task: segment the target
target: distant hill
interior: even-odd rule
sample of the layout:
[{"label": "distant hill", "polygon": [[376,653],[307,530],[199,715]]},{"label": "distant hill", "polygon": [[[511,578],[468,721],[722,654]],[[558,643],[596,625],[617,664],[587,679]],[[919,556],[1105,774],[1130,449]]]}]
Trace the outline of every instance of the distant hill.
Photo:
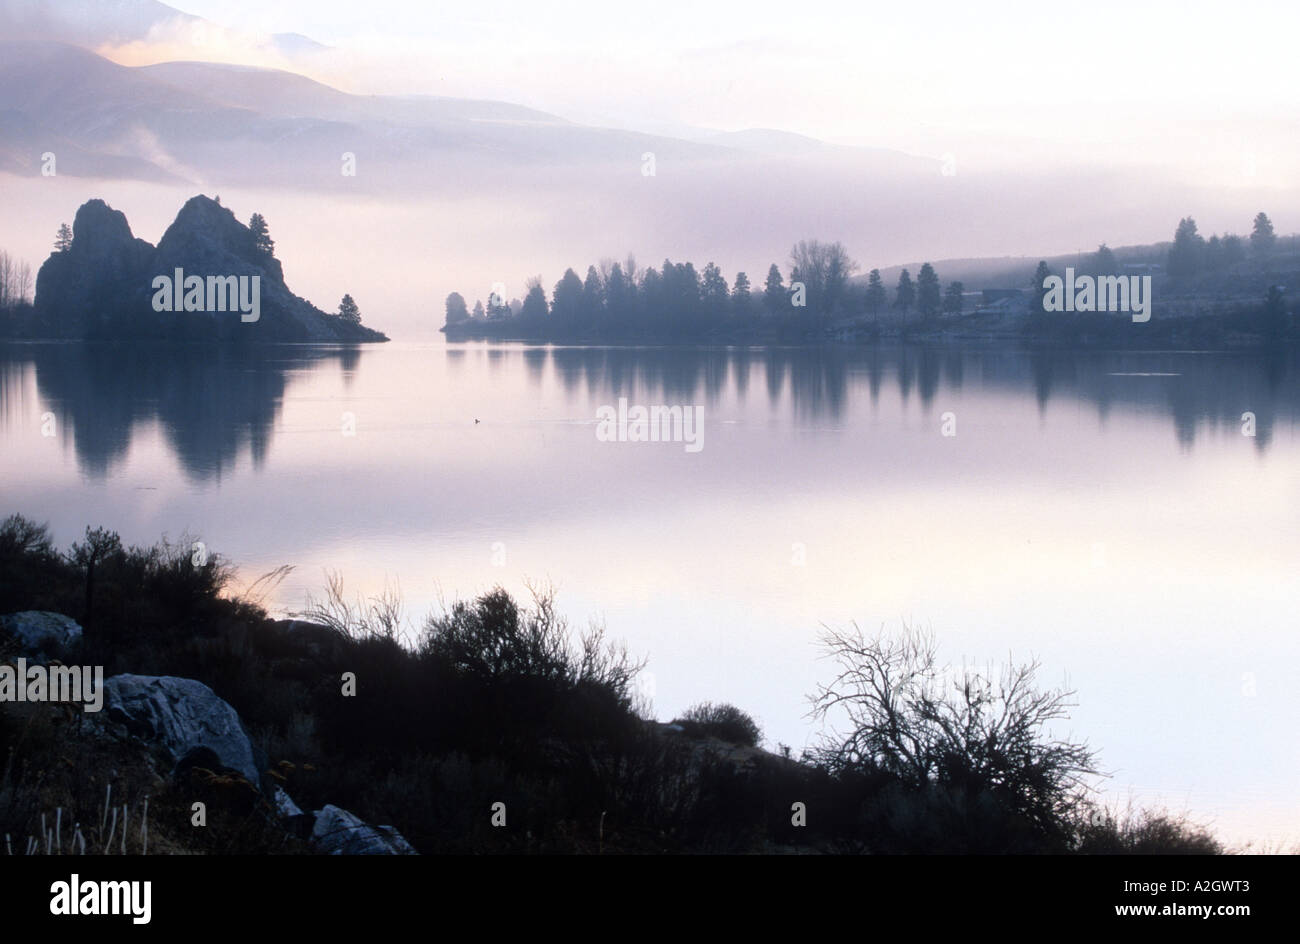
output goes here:
[{"label": "distant hill", "polygon": [[[221,24],[190,14],[155,0],[0,0],[0,34],[11,40],[48,41],[70,44],[93,50],[100,47],[155,40],[162,35],[183,36],[202,36],[204,31],[215,32],[224,28]],[[308,56],[331,48],[300,33],[287,32],[271,34],[263,43],[266,47],[288,57]]]},{"label": "distant hill", "polygon": [[137,67],[131,71],[223,105],[249,109],[264,115],[338,121],[430,125],[460,121],[529,123],[551,125],[569,125],[563,118],[520,105],[504,102],[417,95],[407,96],[358,95],[342,91],[304,76],[284,70],[195,61],[180,61]]},{"label": "distant hill", "polygon": [[[882,280],[891,291],[905,267],[914,279],[924,261],[930,261],[944,284],[960,280],[967,292],[989,289],[1027,289],[1040,261],[1045,261],[1054,273],[1062,273],[1068,266],[1084,274],[1097,246],[1075,253],[1010,257],[963,258],[934,259],[880,268]],[[1300,265],[1300,234],[1279,235],[1277,249],[1264,263],[1252,256],[1221,273],[1207,271],[1196,279],[1176,286],[1181,294],[1202,293],[1224,295],[1242,294],[1261,298],[1271,284],[1297,285],[1297,270]],[[1161,241],[1156,243],[1110,247],[1118,265],[1151,265],[1164,268],[1172,242]],[[870,265],[864,264],[852,281],[857,284],[865,284]]]},{"label": "distant hill", "polygon": [[[36,282],[34,333],[80,339],[121,339],[279,341],[385,341],[383,333],[323,312],[287,289],[279,259],[257,248],[251,231],[236,219],[232,211],[206,196],[195,196],[185,204],[156,247],[132,235],[126,216],[98,199],[88,201],[77,210],[70,248],[52,253],[40,269]],[[245,279],[258,276],[256,321],[244,317],[252,311],[222,299],[220,307],[211,304],[211,288],[199,310],[156,310],[157,277],[173,278],[178,269],[186,276]],[[254,283],[247,281],[239,286],[250,288]]]},{"label": "distant hill", "polygon": [[80,0],[0,0],[0,34],[15,40],[49,40],[93,48],[104,45],[146,40],[159,29],[168,27],[182,29],[207,22],[155,0]]},{"label": "distant hill", "polygon": [[[30,154],[53,150],[59,155],[58,173],[71,176],[122,176],[153,180],[179,178],[194,184],[219,183],[338,190],[341,154],[355,153],[364,170],[349,185],[397,189],[453,184],[457,172],[618,162],[636,167],[642,153],[652,150],[660,160],[704,160],[742,153],[730,148],[625,131],[586,127],[540,111],[504,102],[421,96],[357,96],[287,71],[215,63],[173,62],[141,67],[121,66],[78,46],[51,42],[0,42],[0,121],[24,130],[22,140],[0,140],[0,171],[36,176]],[[49,143],[63,143],[61,153]]]},{"label": "distant hill", "polygon": [[[1080,267],[1097,248],[1092,247],[1080,253],[1010,257],[962,258],[927,260],[880,268],[882,280],[891,290],[906,267],[914,279],[924,261],[930,261],[943,282],[961,281],[967,291],[1012,288],[1023,289],[1028,287],[1040,261],[1045,261],[1054,272],[1061,272],[1068,266]],[[1143,263],[1163,264],[1168,254],[1170,242],[1159,242],[1146,245],[1111,247],[1119,264]],[[870,266],[864,265],[853,281],[865,283]]]}]

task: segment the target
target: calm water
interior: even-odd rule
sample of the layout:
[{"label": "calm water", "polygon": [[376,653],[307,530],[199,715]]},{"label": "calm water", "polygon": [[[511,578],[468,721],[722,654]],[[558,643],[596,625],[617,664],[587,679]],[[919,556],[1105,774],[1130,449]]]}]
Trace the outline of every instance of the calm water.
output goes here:
[{"label": "calm water", "polygon": [[[976,663],[1038,656],[1044,682],[1068,681],[1079,693],[1069,730],[1099,746],[1116,795],[1194,811],[1230,839],[1300,840],[1300,758],[1293,729],[1300,712],[1300,619],[1300,361],[1293,355],[1267,360],[1243,354],[1168,353],[1068,355],[985,349],[790,349],[546,348],[391,344],[359,351],[287,346],[239,356],[44,344],[0,348],[0,507],[48,521],[63,546],[90,524],[109,525],[134,544],[189,533],[236,562],[245,581],[284,563],[296,568],[268,602],[282,611],[300,609],[336,569],[356,593],[399,584],[413,627],[438,604],[501,584],[518,592],[526,579],[553,581],[574,624],[598,618],[649,662],[648,687],[661,720],[699,699],[731,701],[758,716],[771,743],[802,747],[816,737],[804,698],[829,671],[813,643],[821,624],[896,628],[904,621],[933,627],[946,659]],[[625,397],[634,405],[704,405],[704,449],[690,454],[681,443],[609,443],[596,439],[596,409]],[[1255,436],[1242,435],[1245,412],[1255,414]]]}]

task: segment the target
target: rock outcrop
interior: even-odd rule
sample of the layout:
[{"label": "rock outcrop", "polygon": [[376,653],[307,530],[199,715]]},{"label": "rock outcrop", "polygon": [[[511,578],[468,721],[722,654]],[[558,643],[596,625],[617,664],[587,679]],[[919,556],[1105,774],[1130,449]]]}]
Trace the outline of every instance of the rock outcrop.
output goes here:
[{"label": "rock outcrop", "polygon": [[[323,312],[288,289],[279,260],[256,246],[252,232],[225,207],[204,195],[189,199],[156,246],[133,236],[125,215],[96,198],[78,208],[73,227],[73,240],[69,249],[54,252],[41,267],[36,280],[36,318],[58,337],[112,339],[299,341],[387,341],[382,333]],[[258,320],[244,322],[239,311],[154,311],[154,278],[160,276],[172,277],[177,270],[202,277],[260,277]]]},{"label": "rock outcrop", "polygon": [[0,616],[0,631],[11,637],[24,657],[36,661],[47,661],[59,655],[82,639],[82,627],[69,617],[55,612],[39,611],[24,611]]},{"label": "rock outcrop", "polygon": [[273,800],[278,815],[287,820],[304,815],[302,811],[283,788],[278,786],[274,788]]},{"label": "rock outcrop", "polygon": [[249,783],[241,789],[262,792],[287,830],[309,840],[318,852],[335,855],[415,855],[415,849],[392,826],[372,826],[344,809],[328,804],[314,813],[304,813],[284,790],[263,776],[267,759],[251,740],[237,712],[207,686],[195,680],[173,677],[118,675],[105,680],[107,720],[123,725],[128,733],[163,749],[175,764],[174,775],[212,771],[237,774]]},{"label": "rock outcrop", "polygon": [[[333,855],[418,855],[412,846],[393,826],[368,824],[345,809],[329,804],[312,812],[304,812],[276,781],[285,779],[267,772],[267,756],[253,741],[237,711],[208,686],[196,680],[178,677],[118,674],[103,681],[104,712],[93,716],[112,739],[138,740],[156,749],[171,762],[171,787],[205,798],[213,796],[247,814],[259,809],[289,835],[306,842],[318,853]],[[0,616],[0,641],[6,654],[16,651],[26,658],[47,660],[66,656],[82,639],[82,628],[72,619],[56,612],[24,611]],[[298,621],[290,625],[319,634],[329,634],[326,628]],[[295,766],[283,761],[280,768]],[[158,770],[151,760],[149,770]]]},{"label": "rock outcrop", "polygon": [[349,812],[333,805],[328,804],[314,814],[315,820],[311,835],[312,844],[321,852],[333,855],[414,855],[419,853],[391,826],[371,826]]},{"label": "rock outcrop", "polygon": [[189,758],[203,757],[240,774],[258,789],[262,789],[266,757],[252,742],[237,712],[207,686],[195,680],[165,676],[144,676],[124,674],[111,677],[105,681],[105,698],[108,720],[124,725],[128,733],[160,746],[177,765]]}]

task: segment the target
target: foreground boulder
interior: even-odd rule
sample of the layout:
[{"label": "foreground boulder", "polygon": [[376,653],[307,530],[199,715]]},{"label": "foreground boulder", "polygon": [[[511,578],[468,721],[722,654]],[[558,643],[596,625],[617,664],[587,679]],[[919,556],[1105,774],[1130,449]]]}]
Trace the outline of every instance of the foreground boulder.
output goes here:
[{"label": "foreground boulder", "polygon": [[163,748],[175,763],[202,757],[206,763],[215,763],[242,775],[257,789],[262,789],[262,773],[266,766],[264,754],[255,747],[235,710],[203,683],[190,679],[123,674],[111,677],[105,681],[105,702],[109,720],[125,725],[129,733]]},{"label": "foreground boulder", "polygon": [[29,659],[47,661],[82,639],[82,627],[70,618],[59,613],[44,611],[24,611],[0,616],[0,631],[10,636],[18,646],[21,654]]},{"label": "foreground boulder", "polygon": [[315,820],[311,835],[312,844],[323,853],[335,855],[413,855],[418,854],[397,830],[390,826],[371,826],[349,812],[328,803],[324,808],[314,813]]}]

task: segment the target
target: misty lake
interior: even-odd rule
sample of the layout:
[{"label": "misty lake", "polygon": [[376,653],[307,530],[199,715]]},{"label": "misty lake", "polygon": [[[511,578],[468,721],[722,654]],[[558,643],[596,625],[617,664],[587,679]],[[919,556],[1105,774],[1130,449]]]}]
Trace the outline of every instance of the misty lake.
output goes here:
[{"label": "misty lake", "polygon": [[[643,685],[661,721],[700,700],[732,702],[758,717],[770,748],[814,743],[806,696],[831,671],[815,645],[821,625],[897,629],[904,623],[933,628],[945,660],[978,665],[1038,657],[1041,682],[1078,690],[1069,730],[1099,748],[1115,797],[1191,811],[1230,840],[1300,840],[1300,755],[1295,748],[1300,598],[1300,361],[1295,352],[1266,359],[1250,353],[1030,351],[1007,347],[670,348],[395,343],[354,349],[284,345],[247,352],[50,344],[0,346],[0,511],[46,520],[64,548],[90,524],[116,529],[127,543],[199,539],[237,565],[242,584],[285,563],[295,568],[265,602],[279,613],[302,609],[336,570],[355,594],[400,587],[413,633],[429,611],[500,584],[522,594],[525,580],[555,584],[561,609],[578,628],[595,618],[649,664]],[[600,441],[596,413],[623,398],[633,405],[703,406],[702,445]]]}]

